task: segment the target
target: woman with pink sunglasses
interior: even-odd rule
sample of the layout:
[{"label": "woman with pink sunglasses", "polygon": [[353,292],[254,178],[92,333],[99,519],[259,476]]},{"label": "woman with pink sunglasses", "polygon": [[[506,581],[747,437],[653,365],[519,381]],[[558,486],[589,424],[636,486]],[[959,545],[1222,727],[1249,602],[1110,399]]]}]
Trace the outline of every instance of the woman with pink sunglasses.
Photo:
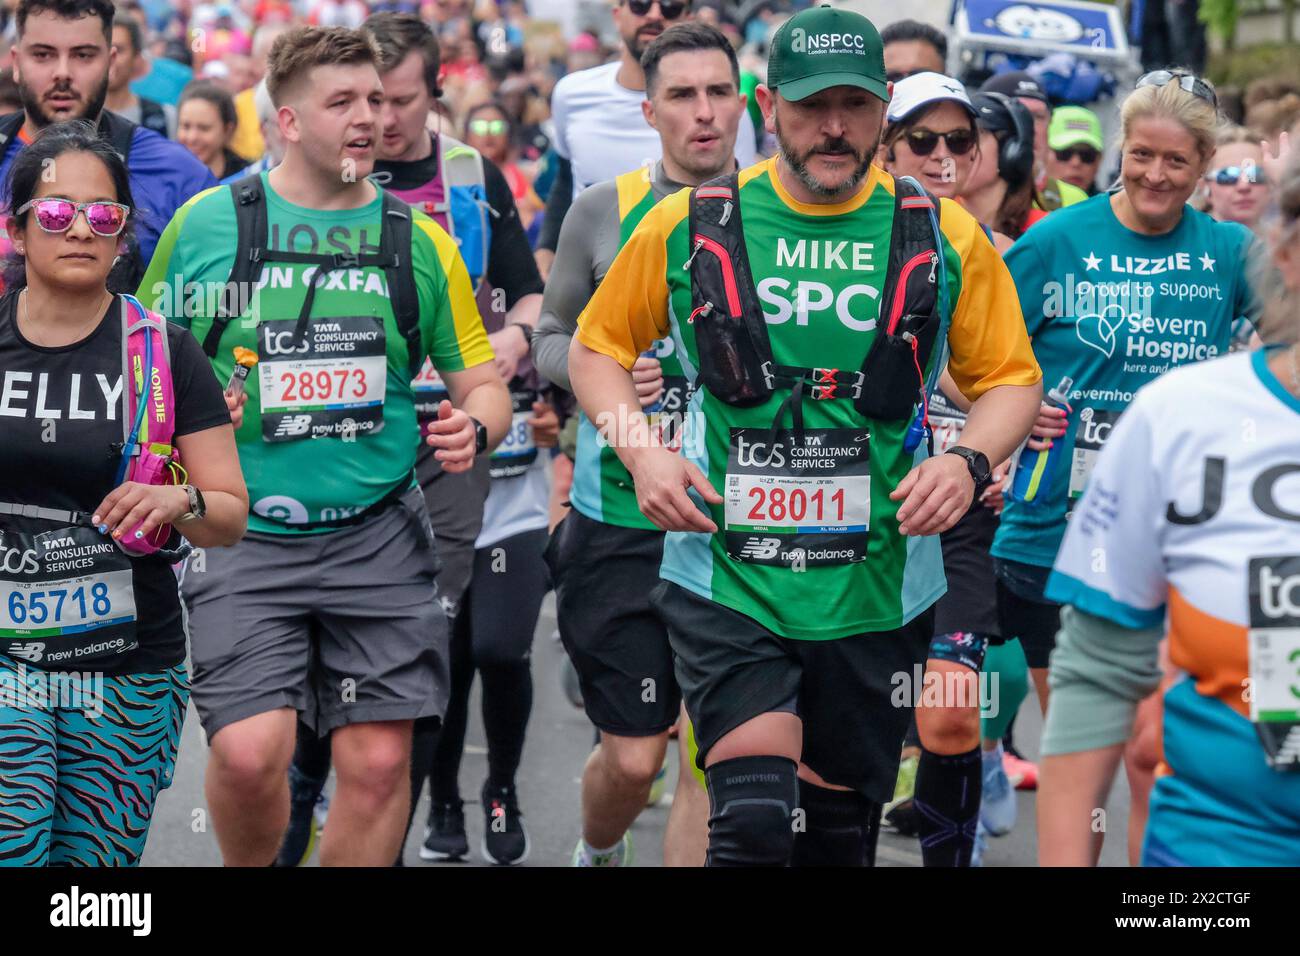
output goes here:
[{"label": "woman with pink sunglasses", "polygon": [[[86,123],[49,126],[13,163],[6,188],[14,208],[6,224],[18,260],[0,304],[0,406],[5,438],[0,444],[0,865],[135,865],[143,850],[156,797],[170,783],[188,696],[185,633],[172,563],[184,539],[203,548],[234,544],[244,532],[248,502],[236,452],[229,408],[195,339],[177,326],[156,337],[170,356],[147,353],[138,376],[123,373],[142,357],[124,342],[126,320],[144,311],[107,289],[108,274],[125,246],[133,207],[127,172],[119,155]],[[170,415],[175,433],[155,439],[174,445],[188,474],[184,486],[121,481],[125,447],[139,432],[126,419],[134,403],[154,422]],[[161,552],[141,547],[169,524],[175,527]],[[172,401],[165,397],[166,372],[170,372]]]}]

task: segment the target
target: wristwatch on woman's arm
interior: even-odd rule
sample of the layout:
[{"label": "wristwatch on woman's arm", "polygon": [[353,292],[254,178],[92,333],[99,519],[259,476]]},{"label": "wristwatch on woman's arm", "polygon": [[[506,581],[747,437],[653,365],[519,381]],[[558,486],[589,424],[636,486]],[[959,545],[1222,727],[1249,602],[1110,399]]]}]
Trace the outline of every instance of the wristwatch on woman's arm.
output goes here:
[{"label": "wristwatch on woman's arm", "polygon": [[206,515],[206,503],[200,490],[192,484],[187,484],[183,486],[189,500],[189,511],[177,519],[177,523],[181,523],[203,519]]}]

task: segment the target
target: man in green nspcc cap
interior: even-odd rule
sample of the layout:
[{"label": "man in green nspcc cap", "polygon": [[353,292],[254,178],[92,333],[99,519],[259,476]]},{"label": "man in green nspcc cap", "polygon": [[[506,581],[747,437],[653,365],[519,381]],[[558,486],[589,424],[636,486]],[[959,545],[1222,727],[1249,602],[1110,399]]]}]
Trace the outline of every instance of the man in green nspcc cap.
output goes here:
[{"label": "man in green nspcc cap", "polygon": [[1053,111],[1048,129],[1048,175],[1084,190],[1091,196],[1097,193],[1096,181],[1101,163],[1104,147],[1100,121],[1094,112],[1080,106],[1062,106]]},{"label": "man in green nspcc cap", "polygon": [[[711,799],[709,865],[872,864],[881,805],[892,795],[903,735],[932,635],[930,608],[946,589],[937,534],[958,521],[989,474],[1027,434],[1037,414],[1041,385],[1009,274],[974,220],[959,207],[906,187],[873,164],[891,86],[886,80],[879,34],[868,19],[822,6],[800,12],[782,26],[771,43],[767,85],[756,88],[766,127],[780,142],[777,157],[669,197],[646,214],[585,309],[569,355],[574,393],[632,475],[641,512],[667,533],[654,605],[665,620]],[[677,453],[664,446],[642,416],[630,371],[638,355],[661,337],[673,341],[692,386]],[[945,358],[955,381],[973,403],[961,445],[937,457],[929,452],[924,394]],[[969,845],[979,796],[972,807],[939,807],[935,812],[964,820],[953,836]],[[951,759],[978,794],[980,755],[973,748]],[[978,644],[967,634],[945,644]]]}]

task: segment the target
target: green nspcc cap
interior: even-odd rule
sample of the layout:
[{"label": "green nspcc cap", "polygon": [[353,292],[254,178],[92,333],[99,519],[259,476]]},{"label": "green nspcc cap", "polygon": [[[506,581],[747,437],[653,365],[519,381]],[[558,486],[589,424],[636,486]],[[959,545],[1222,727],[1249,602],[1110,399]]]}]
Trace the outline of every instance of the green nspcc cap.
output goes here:
[{"label": "green nspcc cap", "polygon": [[773,38],[769,56],[767,86],[778,90],[786,100],[800,100],[833,86],[848,85],[861,88],[886,101],[889,97],[883,58],[883,45],[878,31],[870,21],[857,13],[824,5],[802,11],[785,22]]}]

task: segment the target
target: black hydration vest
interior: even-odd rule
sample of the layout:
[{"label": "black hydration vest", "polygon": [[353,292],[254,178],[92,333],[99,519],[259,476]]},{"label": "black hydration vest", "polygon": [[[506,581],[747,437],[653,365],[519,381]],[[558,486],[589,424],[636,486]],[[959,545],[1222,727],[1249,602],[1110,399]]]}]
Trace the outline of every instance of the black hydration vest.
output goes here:
[{"label": "black hydration vest", "polygon": [[216,357],[222,335],[231,320],[241,315],[266,261],[314,265],[318,267],[301,308],[296,333],[299,339],[305,337],[316,290],[329,272],[343,268],[380,267],[384,270],[397,328],[407,344],[412,380],[418,375],[423,362],[419,324],[419,302],[411,259],[412,239],[412,213],[410,207],[395,195],[381,189],[383,204],[379,253],[305,253],[267,249],[268,227],[261,173],[248,175],[230,185],[237,223],[236,255],[217,313],[201,345],[209,357]]},{"label": "black hydration vest", "polygon": [[909,418],[922,397],[924,373],[942,323],[939,292],[940,257],[937,200],[912,179],[895,179],[895,205],[888,263],[877,334],[859,371],[825,368],[803,368],[775,365],[767,326],[750,269],[741,219],[737,173],[706,182],[691,191],[689,214],[692,314],[702,384],[719,400],[742,408],[764,404],[779,386],[816,399],[851,398],[858,413],[872,419],[897,420]]}]

